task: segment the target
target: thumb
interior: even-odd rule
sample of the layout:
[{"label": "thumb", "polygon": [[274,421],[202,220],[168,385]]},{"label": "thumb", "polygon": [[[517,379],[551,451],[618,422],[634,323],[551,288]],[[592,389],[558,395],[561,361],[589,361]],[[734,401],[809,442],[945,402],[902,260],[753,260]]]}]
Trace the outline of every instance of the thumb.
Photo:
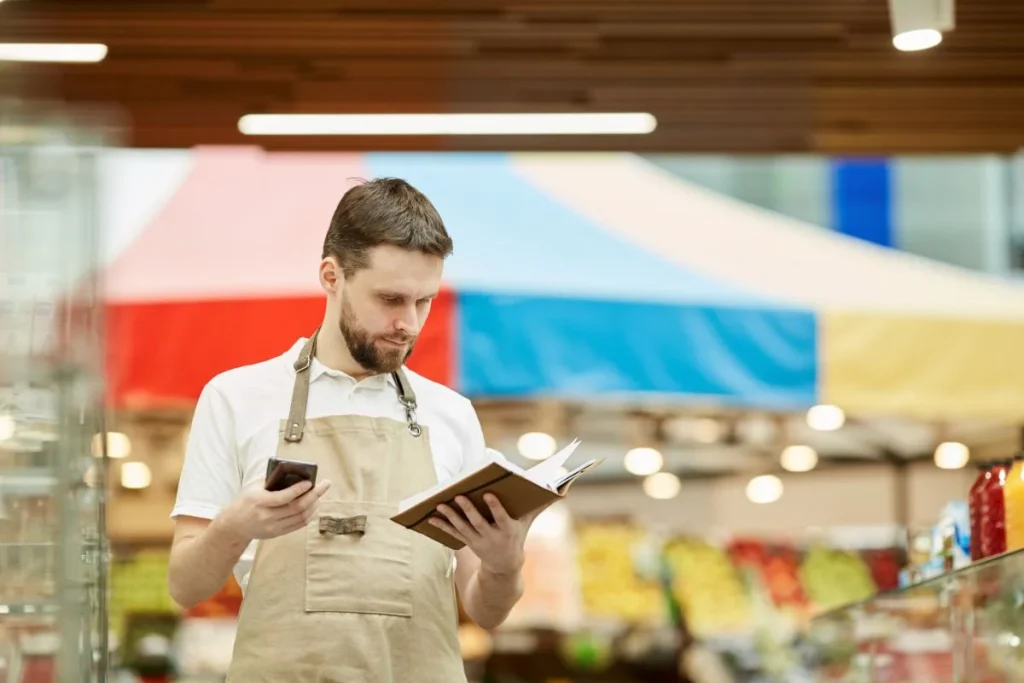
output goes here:
[{"label": "thumb", "polygon": [[523,516],[521,519],[528,529],[532,525],[534,521],[556,501],[550,501],[539,508]]}]

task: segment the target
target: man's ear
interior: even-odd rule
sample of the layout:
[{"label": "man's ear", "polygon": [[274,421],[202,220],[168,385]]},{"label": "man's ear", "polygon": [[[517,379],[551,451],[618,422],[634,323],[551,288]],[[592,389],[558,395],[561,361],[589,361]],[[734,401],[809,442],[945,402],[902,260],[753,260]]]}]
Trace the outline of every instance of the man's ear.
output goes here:
[{"label": "man's ear", "polygon": [[337,259],[333,255],[322,259],[319,268],[319,278],[321,286],[327,294],[337,294],[344,285],[344,273]]}]

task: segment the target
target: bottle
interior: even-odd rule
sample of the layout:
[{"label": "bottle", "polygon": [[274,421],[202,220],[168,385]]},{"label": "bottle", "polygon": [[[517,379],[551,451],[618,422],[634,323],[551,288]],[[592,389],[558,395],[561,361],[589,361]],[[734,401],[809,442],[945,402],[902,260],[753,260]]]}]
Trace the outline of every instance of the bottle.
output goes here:
[{"label": "bottle", "polygon": [[1003,489],[1004,495],[1006,544],[1006,550],[1011,551],[1024,548],[1024,475],[1024,453],[1017,453],[1013,459],[1013,463],[1007,474],[1006,482]]},{"label": "bottle", "polygon": [[1008,473],[1014,462],[1013,458],[995,461],[991,470],[990,475],[980,493],[980,512],[981,522],[980,526],[982,559],[1006,552],[1007,545],[1004,491]]},{"label": "bottle", "polygon": [[978,561],[984,557],[982,546],[982,501],[984,493],[992,478],[992,463],[978,463],[977,468],[977,476],[969,491],[968,497],[970,534],[970,556],[972,561]]}]

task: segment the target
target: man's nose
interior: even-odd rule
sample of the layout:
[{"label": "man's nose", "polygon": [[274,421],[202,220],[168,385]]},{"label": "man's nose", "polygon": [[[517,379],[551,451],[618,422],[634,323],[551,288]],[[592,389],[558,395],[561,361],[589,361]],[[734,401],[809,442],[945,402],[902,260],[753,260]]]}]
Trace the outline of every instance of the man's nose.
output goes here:
[{"label": "man's nose", "polygon": [[396,319],[395,324],[396,329],[408,336],[415,336],[418,332],[419,323],[415,306],[403,308],[402,314]]}]

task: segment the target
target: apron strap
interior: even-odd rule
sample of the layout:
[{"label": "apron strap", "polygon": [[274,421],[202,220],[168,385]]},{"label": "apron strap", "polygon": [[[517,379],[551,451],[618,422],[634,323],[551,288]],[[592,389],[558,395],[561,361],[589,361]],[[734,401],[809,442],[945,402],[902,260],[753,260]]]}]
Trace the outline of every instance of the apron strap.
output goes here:
[{"label": "apron strap", "polygon": [[392,377],[399,395],[399,400],[405,409],[408,429],[409,433],[415,437],[419,437],[422,433],[422,428],[417,419],[416,414],[417,402],[415,393],[402,367],[399,367],[396,371],[392,373]]},{"label": "apron strap", "polygon": [[300,352],[294,366],[296,373],[289,414],[284,437],[287,442],[299,442],[302,438],[306,417],[308,398],[310,369],[316,348],[316,341],[320,328],[317,328],[316,332],[307,340]]},{"label": "apron strap", "polygon": [[[301,441],[304,430],[308,402],[310,370],[316,349],[316,341],[320,327],[305,343],[294,364],[296,375],[285,433],[285,441],[294,443]],[[402,367],[391,374],[398,392],[399,401],[405,409],[408,432],[415,437],[419,437],[423,431],[422,426],[418,423],[416,414],[417,404],[416,395]]]}]

